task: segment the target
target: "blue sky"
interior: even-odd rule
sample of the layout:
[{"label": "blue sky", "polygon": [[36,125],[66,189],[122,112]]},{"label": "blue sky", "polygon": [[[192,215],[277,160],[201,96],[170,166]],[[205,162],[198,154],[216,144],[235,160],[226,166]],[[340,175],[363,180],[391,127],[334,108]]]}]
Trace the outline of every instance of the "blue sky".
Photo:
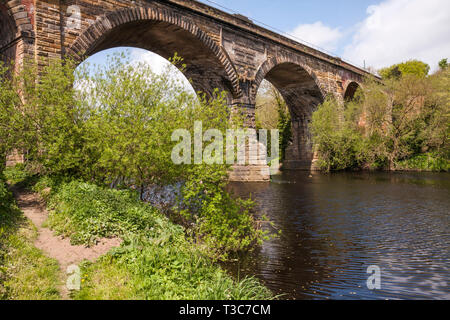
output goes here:
[{"label": "blue sky", "polygon": [[[332,29],[350,29],[365,18],[367,8],[371,5],[379,4],[382,0],[295,0],[213,0],[213,2],[237,12],[255,20],[262,22],[270,26],[285,32],[291,32],[296,29],[299,25],[306,24],[313,24],[320,21]],[[201,0],[205,4],[216,6],[209,1]],[[337,54],[342,53],[341,47],[335,50]],[[352,39],[349,36],[347,40]]]},{"label": "blue sky", "polygon": [[[253,19],[255,23],[262,22],[275,28],[286,35],[304,40],[360,66],[364,65],[376,69],[411,59],[419,59],[429,64],[436,71],[438,61],[443,58],[450,58],[450,0],[286,0],[212,0],[216,5],[206,0],[200,1],[213,6],[220,5]],[[141,50],[132,49],[133,60],[146,60],[154,65],[157,70],[166,62],[155,55]],[[91,58],[92,62],[103,62],[106,53],[102,52]]]},{"label": "blue sky", "polygon": [[[234,10],[246,16],[251,17],[272,26],[286,31],[294,29],[297,25],[305,23],[313,23],[317,21],[326,21],[329,26],[336,27],[348,27],[364,19],[367,7],[371,5],[380,3],[382,1],[370,0],[212,0],[217,4]],[[214,6],[211,2],[205,0],[201,0],[203,3]]]}]

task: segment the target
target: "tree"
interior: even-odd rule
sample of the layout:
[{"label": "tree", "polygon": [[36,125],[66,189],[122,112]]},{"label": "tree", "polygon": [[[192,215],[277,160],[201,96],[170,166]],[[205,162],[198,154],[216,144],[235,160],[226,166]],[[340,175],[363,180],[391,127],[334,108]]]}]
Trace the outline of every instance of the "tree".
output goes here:
[{"label": "tree", "polygon": [[390,67],[379,70],[379,74],[381,75],[383,79],[398,79],[405,75],[414,75],[422,78],[427,76],[430,70],[429,65],[423,62],[416,60],[411,60],[406,62],[394,65]]},{"label": "tree", "polygon": [[359,166],[361,162],[361,149],[362,137],[360,129],[358,127],[356,119],[358,119],[361,112],[360,106],[358,104],[351,102],[346,105],[343,117],[339,116],[343,109],[339,102],[332,98],[327,98],[317,109],[313,114],[312,118],[311,129],[314,144],[318,149],[320,156],[319,164],[322,169],[328,172],[334,170],[342,170]]},{"label": "tree", "polygon": [[[363,94],[360,99],[356,99],[350,104],[345,106],[344,120],[340,120],[339,113],[342,108],[338,102],[329,99],[323,103],[313,115],[312,128],[314,141],[319,151],[322,167],[327,170],[337,170],[366,167],[394,170],[404,167],[411,169],[417,168],[430,170],[447,170],[447,165],[450,153],[449,138],[450,94],[448,88],[450,84],[450,67],[442,71],[427,77],[419,77],[414,74],[404,74],[399,79],[392,78],[381,82],[366,78]],[[365,119],[364,126],[359,127],[361,116]]]},{"label": "tree", "polygon": [[439,66],[441,70],[445,70],[448,66],[448,59],[446,58],[444,59],[443,59],[439,62]]},{"label": "tree", "polygon": [[[186,178],[186,166],[174,164],[171,158],[173,148],[178,142],[172,141],[172,133],[178,129],[187,130],[192,138],[194,127],[194,121],[202,121],[203,131],[213,128],[224,132],[230,125],[228,108],[223,94],[217,91],[215,99],[208,99],[202,94],[198,98],[187,90],[174,74],[173,66],[169,66],[162,74],[155,74],[147,63],[130,64],[125,55],[111,57],[105,66],[98,67],[86,81],[95,85],[88,88],[90,99],[96,103],[90,106],[91,114],[88,133],[91,149],[101,150],[94,171],[109,179],[124,178],[139,187],[154,184],[162,185],[175,182]],[[183,70],[182,59],[174,56],[172,63]]]},{"label": "tree", "polygon": [[0,176],[4,168],[7,154],[12,151],[13,144],[15,139],[15,132],[13,129],[13,125],[15,118],[14,107],[18,100],[18,96],[13,84],[11,72],[11,68],[0,62]]}]

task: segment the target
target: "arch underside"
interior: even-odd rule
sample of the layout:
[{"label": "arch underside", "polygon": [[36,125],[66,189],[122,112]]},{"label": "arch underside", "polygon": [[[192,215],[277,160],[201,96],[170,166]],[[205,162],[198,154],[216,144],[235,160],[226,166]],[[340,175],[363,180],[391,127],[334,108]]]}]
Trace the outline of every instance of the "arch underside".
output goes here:
[{"label": "arch underside", "polygon": [[349,101],[353,100],[355,97],[356,91],[357,91],[359,87],[358,83],[354,82],[350,82],[347,87],[344,96],[344,101],[348,102]]},{"label": "arch underside", "polygon": [[147,20],[140,20],[122,24],[109,30],[96,40],[84,54],[91,55],[103,50],[121,46],[136,47],[148,50],[157,54],[167,59],[173,57],[176,53],[183,58],[183,63],[186,64],[185,75],[190,80],[195,91],[200,91],[212,97],[214,89],[224,90],[229,93],[227,98],[231,101],[236,94],[231,81],[223,65],[214,52],[209,48],[195,35],[177,25],[163,21]]},{"label": "arch underside", "polygon": [[310,130],[310,125],[312,114],[318,105],[323,102],[323,95],[315,80],[307,71],[297,64],[291,63],[284,63],[278,65],[273,68],[266,74],[265,79],[273,84],[283,97],[291,113],[292,125],[292,140],[286,150],[283,168],[288,169],[311,169],[313,157],[313,151]]},{"label": "arch underside", "polygon": [[17,30],[14,19],[10,15],[7,10],[8,9],[0,7],[0,61],[5,62],[15,59],[16,53],[16,45],[13,44],[13,40],[16,38]]}]

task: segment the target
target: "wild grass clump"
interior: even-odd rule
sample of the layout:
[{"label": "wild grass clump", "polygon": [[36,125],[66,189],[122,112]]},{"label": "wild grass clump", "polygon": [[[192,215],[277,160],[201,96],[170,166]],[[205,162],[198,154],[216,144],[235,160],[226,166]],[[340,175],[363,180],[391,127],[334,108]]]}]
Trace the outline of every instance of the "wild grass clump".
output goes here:
[{"label": "wild grass clump", "polygon": [[193,300],[230,300],[267,299],[271,297],[271,293],[254,278],[246,278],[241,281],[235,281],[207,258],[203,252],[184,239],[182,229],[175,234],[170,231],[158,238],[143,237],[130,239],[120,248],[113,250],[99,261],[93,264],[86,264],[82,267],[83,277],[83,289],[73,297],[77,299],[106,299],[175,300],[182,299]]},{"label": "wild grass clump", "polygon": [[156,237],[155,230],[161,230],[160,225],[168,222],[163,222],[164,218],[155,208],[139,200],[139,196],[136,192],[129,190],[119,190],[103,188],[95,185],[78,181],[73,181],[68,183],[64,183],[54,188],[48,202],[50,213],[46,224],[58,234],[70,237],[72,243],[90,245],[95,244],[99,238],[126,237],[131,234],[145,233]]}]

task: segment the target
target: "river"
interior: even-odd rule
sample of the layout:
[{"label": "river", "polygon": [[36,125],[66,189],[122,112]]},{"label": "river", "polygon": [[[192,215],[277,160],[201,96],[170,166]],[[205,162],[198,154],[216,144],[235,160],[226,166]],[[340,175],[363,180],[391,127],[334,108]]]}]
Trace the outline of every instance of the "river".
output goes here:
[{"label": "river", "polygon": [[[236,276],[255,275],[276,294],[282,294],[281,299],[450,299],[450,173],[342,173],[326,175],[301,172],[286,172],[279,176],[275,176],[272,183],[232,183],[231,187],[236,194],[243,196],[251,195],[256,202],[258,212],[267,216],[281,232],[280,236],[266,242],[255,252],[229,267]],[[366,282],[371,274],[367,273],[369,266],[378,266],[380,270],[381,289],[370,290]]]}]

